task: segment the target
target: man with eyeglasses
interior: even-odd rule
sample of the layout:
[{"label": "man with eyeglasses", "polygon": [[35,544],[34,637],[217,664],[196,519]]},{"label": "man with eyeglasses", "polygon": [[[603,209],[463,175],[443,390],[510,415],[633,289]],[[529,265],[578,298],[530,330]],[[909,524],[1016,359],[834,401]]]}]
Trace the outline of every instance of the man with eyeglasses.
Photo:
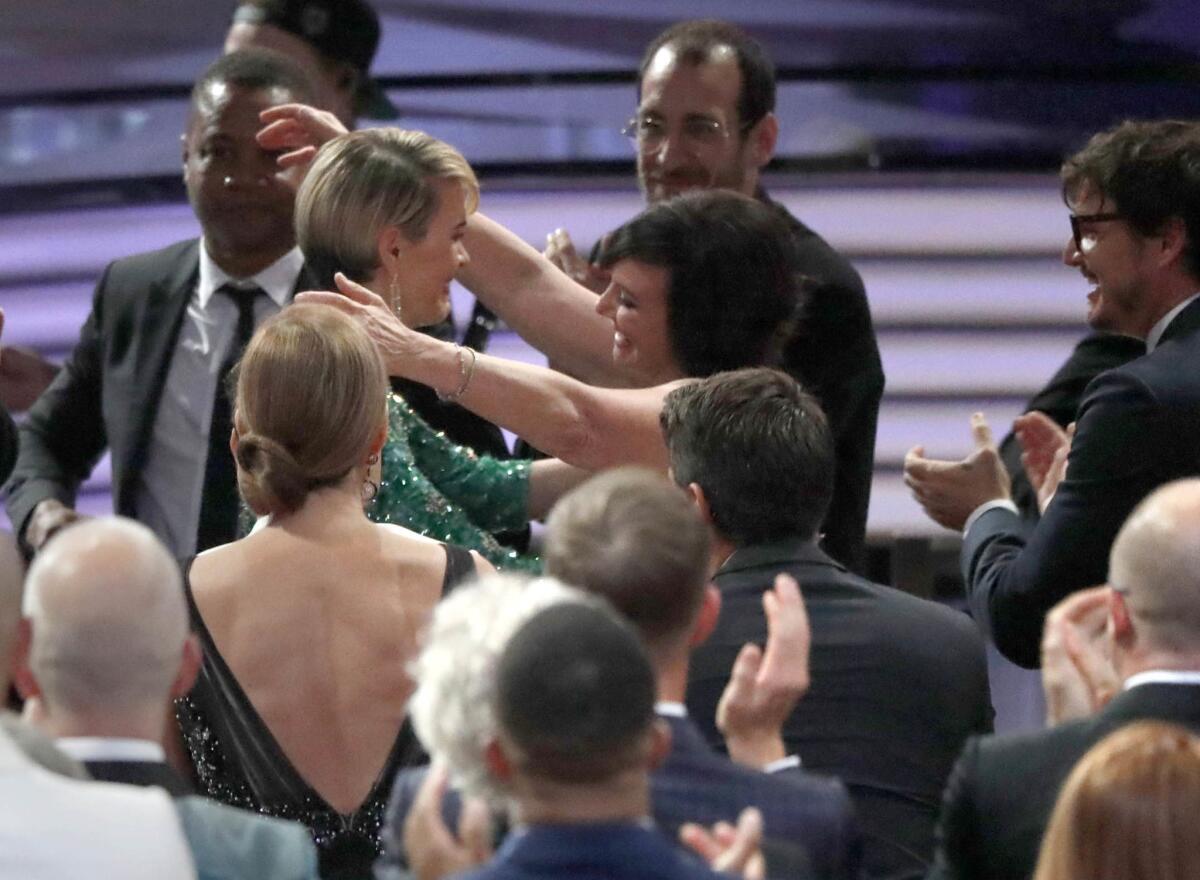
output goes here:
[{"label": "man with eyeglasses", "polygon": [[1008,476],[980,413],[972,418],[977,450],[960,462],[929,460],[918,446],[906,456],[905,479],[929,517],[949,528],[964,529],[962,566],[972,613],[1003,654],[1023,666],[1037,667],[1043,622],[1048,609],[1068,594],[1104,581],[1107,554],[1121,523],[1138,502],[1163,483],[1200,473],[1200,219],[1200,124],[1179,121],[1129,122],[1093,137],[1086,147],[1064,163],[1061,176],[1072,232],[1063,252],[1064,264],[1078,269],[1090,285],[1087,320],[1091,327],[1145,340],[1147,354],[1101,374],[1089,384],[1077,414],[1073,438],[1046,418],[1026,416],[1016,426],[1025,449],[1027,471],[1044,507],[1040,521],[1027,534],[1009,497]]},{"label": "man with eyeglasses", "polygon": [[[775,113],[775,68],[761,45],[732,24],[713,20],[679,22],[658,35],[648,46],[639,69],[638,109],[623,131],[636,142],[638,182],[649,204],[698,188],[730,189],[773,205],[787,221],[796,247],[796,269],[810,281],[807,305],[784,354],[784,367],[821,401],[835,436],[837,465],[834,499],[823,527],[823,548],[841,563],[856,569],[861,561],[872,474],[878,410],[884,386],[884,376],[862,279],[847,260],[783,207],[767,198],[759,176],[773,156],[780,127]],[[589,263],[578,256],[565,230],[551,232],[545,255],[577,281],[600,292],[607,282]]]}]

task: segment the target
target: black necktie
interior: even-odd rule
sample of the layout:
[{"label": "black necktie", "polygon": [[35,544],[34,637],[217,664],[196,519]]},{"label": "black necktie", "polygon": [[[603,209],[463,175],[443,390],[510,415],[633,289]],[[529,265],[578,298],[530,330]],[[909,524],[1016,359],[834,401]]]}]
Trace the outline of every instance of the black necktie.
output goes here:
[{"label": "black necktie", "polygon": [[240,288],[227,284],[216,291],[231,298],[238,307],[238,320],[233,342],[220,368],[212,412],[197,539],[197,552],[233,541],[236,536],[238,512],[238,496],[235,465],[229,447],[232,424],[232,402],[227,393],[228,376],[241,356],[254,331],[254,306],[257,296],[264,292],[258,287]]}]

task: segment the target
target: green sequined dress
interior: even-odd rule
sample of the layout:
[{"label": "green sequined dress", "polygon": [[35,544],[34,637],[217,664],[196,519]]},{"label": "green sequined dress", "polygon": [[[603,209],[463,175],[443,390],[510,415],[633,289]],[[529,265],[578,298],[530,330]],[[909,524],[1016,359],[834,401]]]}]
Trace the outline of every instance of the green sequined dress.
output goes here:
[{"label": "green sequined dress", "polygon": [[418,416],[398,394],[389,395],[389,434],[381,456],[382,477],[376,499],[367,512],[372,521],[396,524],[438,540],[476,550],[500,569],[540,572],[541,562],[536,556],[526,556],[500,544],[491,533],[522,528],[527,524],[531,461],[522,460],[497,460],[457,445]]}]

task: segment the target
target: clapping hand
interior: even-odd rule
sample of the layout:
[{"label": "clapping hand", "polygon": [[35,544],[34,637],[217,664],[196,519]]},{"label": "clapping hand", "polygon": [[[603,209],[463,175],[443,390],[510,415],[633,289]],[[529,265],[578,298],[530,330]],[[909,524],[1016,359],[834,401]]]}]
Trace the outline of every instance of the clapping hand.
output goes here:
[{"label": "clapping hand", "polygon": [[1047,723],[1051,725],[1091,715],[1107,704],[1119,689],[1119,679],[1110,659],[1106,632],[1110,587],[1100,586],[1074,593],[1056,605],[1047,615],[1041,648],[1043,686],[1047,708]]},{"label": "clapping hand", "polygon": [[681,841],[701,856],[713,870],[735,875],[746,880],[764,880],[766,872],[764,858],[762,852],[763,824],[761,813],[755,807],[748,807],[740,813],[736,827],[726,822],[719,822],[710,829],[689,822],[681,827],[679,834]]},{"label": "clapping hand", "polygon": [[486,862],[492,855],[491,818],[486,805],[477,798],[464,798],[457,835],[447,827],[442,817],[441,806],[447,783],[447,772],[444,765],[436,762],[430,769],[404,822],[403,840],[410,867],[417,880],[434,880],[471,869]]},{"label": "clapping hand", "polygon": [[1010,498],[1010,477],[1000,457],[989,426],[980,412],[971,417],[971,430],[976,450],[959,462],[925,458],[923,446],[916,446],[906,454],[904,466],[904,481],[928,516],[940,525],[953,530],[961,530],[970,514],[981,505],[992,500]]},{"label": "clapping hand", "polygon": [[1039,512],[1044,512],[1066,473],[1067,459],[1074,433],[1074,422],[1065,430],[1043,413],[1035,411],[1023,415],[1014,420],[1013,428],[1022,447],[1022,464],[1037,495]]}]

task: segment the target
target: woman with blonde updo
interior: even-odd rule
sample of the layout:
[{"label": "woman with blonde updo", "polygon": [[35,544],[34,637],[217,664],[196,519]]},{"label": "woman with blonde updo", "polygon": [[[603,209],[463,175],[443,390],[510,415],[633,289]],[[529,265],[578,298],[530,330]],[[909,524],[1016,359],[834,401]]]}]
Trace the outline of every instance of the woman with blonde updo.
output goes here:
[{"label": "woman with blonde updo", "polygon": [[194,628],[206,652],[196,686],[176,707],[181,729],[202,793],[230,804],[302,822],[311,829],[319,849],[323,877],[368,877],[391,781],[398,767],[424,758],[407,721],[407,702],[414,685],[405,671],[417,648],[417,635],[437,601],[457,580],[492,567],[478,556],[393,525],[373,524],[364,514],[364,500],[373,495],[380,451],[387,437],[387,378],[375,347],[356,323],[327,308],[294,305],[261,327],[250,342],[238,370],[232,446],[242,495],[264,523],[245,539],[210,550],[193,559],[186,578]]},{"label": "woman with blonde updo", "polygon": [[[475,175],[462,155],[452,147],[421,132],[373,128],[346,134],[327,142],[318,153],[298,193],[295,214],[297,240],[318,283],[332,289],[337,271],[377,293],[406,327],[419,328],[442,322],[450,310],[450,284],[470,259],[463,242],[468,215],[477,208],[479,192]],[[538,568],[538,562],[499,545],[491,533],[523,528],[531,517],[542,517],[558,497],[587,474],[558,461],[495,460],[454,445],[424,422],[397,393],[389,397],[390,436],[382,452],[383,467],[378,496],[368,513],[377,521],[392,522],[476,549],[501,568]],[[474,353],[460,348],[460,382],[465,385],[473,368]]]},{"label": "woman with blonde updo", "polygon": [[1182,727],[1160,722],[1139,722],[1121,728],[1096,744],[1076,765],[1060,793],[1042,845],[1034,880],[1194,880],[1200,872],[1200,739]]}]

